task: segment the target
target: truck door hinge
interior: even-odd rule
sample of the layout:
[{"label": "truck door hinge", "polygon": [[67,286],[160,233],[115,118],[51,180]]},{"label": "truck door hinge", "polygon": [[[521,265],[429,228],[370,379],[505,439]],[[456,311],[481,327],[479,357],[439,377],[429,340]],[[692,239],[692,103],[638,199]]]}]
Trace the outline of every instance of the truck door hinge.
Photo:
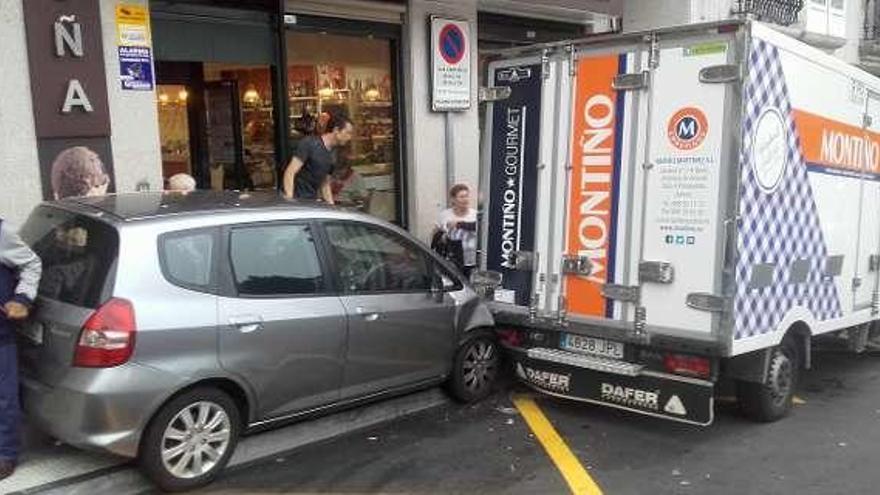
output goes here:
[{"label": "truck door hinge", "polygon": [[569,60],[569,74],[572,78],[577,75],[576,56],[576,51],[573,45],[568,45],[565,49],[568,54]]},{"label": "truck door hinge", "polygon": [[508,99],[512,92],[512,88],[508,86],[493,86],[489,87],[480,87],[478,94],[479,102],[491,102],[502,101]]},{"label": "truck door hinge", "polygon": [[660,63],[660,53],[659,38],[656,33],[653,33],[648,36],[646,40],[649,44],[649,54],[648,65],[651,70],[658,68]]},{"label": "truck door hinge", "polygon": [[699,81],[703,83],[716,84],[737,82],[742,79],[743,71],[742,66],[738,64],[724,64],[705,67],[699,71]]},{"label": "truck door hinge", "polygon": [[546,49],[541,51],[541,58],[542,76],[543,80],[548,80],[550,77],[550,61],[549,50]]},{"label": "truck door hinge", "polygon": [[629,91],[645,89],[649,86],[649,71],[643,71],[636,73],[626,73],[615,76],[612,82],[612,88],[618,91]]},{"label": "truck door hinge", "polygon": [[880,291],[876,290],[872,291],[871,312],[872,315],[877,315],[880,311]]}]

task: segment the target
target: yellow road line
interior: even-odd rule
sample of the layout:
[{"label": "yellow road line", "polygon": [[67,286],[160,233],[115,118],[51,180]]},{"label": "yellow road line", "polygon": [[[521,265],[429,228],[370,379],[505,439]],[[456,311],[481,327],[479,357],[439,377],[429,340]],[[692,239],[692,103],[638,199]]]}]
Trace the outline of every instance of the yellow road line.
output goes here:
[{"label": "yellow road line", "polygon": [[566,481],[574,495],[602,495],[602,491],[556,431],[548,419],[534,401],[530,398],[522,396],[514,396],[512,400],[514,404]]}]

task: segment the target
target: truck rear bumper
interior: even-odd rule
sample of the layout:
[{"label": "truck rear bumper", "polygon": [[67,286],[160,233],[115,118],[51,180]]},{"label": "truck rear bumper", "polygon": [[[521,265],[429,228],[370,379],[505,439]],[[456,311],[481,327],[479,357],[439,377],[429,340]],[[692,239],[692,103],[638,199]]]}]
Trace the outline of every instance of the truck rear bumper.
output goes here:
[{"label": "truck rear bumper", "polygon": [[[614,366],[607,367],[608,371],[567,363],[560,359],[551,360],[538,357],[541,353],[529,353],[527,349],[507,347],[518,380],[538,391],[548,395],[606,406],[679,422],[704,426],[711,424],[714,418],[714,382],[649,371],[627,374],[626,363],[620,362],[619,370],[614,370]],[[576,363],[579,355],[571,353],[561,353],[571,355],[570,363]]]}]

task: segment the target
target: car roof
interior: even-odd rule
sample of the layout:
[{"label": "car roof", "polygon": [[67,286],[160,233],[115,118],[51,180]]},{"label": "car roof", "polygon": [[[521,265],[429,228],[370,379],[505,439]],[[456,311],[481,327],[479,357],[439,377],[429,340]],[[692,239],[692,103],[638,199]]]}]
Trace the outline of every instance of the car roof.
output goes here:
[{"label": "car roof", "polygon": [[193,216],[256,209],[272,209],[295,210],[305,214],[342,210],[313,201],[288,200],[273,192],[203,191],[195,191],[187,193],[162,191],[112,194],[96,197],[84,197],[70,198],[48,204],[78,212],[92,214],[99,212],[105,217],[109,215],[118,221],[126,222],[166,217]]}]

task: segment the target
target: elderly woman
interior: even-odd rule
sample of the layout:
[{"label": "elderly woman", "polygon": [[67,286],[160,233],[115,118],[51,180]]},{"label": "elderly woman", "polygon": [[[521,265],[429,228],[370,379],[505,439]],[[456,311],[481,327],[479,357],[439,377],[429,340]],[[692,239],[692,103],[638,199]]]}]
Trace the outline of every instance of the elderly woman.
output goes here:
[{"label": "elderly woman", "polygon": [[168,186],[167,190],[184,193],[194,191],[196,188],[196,182],[193,177],[185,173],[179,173],[172,176],[168,179]]},{"label": "elderly woman", "polygon": [[100,196],[106,194],[109,186],[110,178],[106,171],[103,163],[98,154],[86,147],[78,146],[65,149],[54,160],[51,170],[51,182],[54,199],[58,200],[70,197],[87,196]]}]

